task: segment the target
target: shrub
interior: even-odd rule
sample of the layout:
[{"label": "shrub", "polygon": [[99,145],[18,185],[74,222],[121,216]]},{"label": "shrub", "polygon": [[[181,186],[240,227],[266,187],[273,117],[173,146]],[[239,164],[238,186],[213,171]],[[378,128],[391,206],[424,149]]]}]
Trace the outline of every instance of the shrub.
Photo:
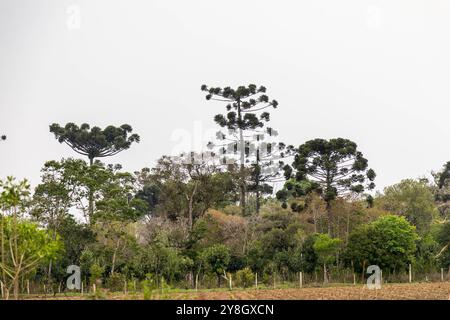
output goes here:
[{"label": "shrub", "polygon": [[106,283],[107,287],[110,291],[115,292],[121,291],[124,289],[126,278],[125,276],[119,273],[114,273],[108,278]]},{"label": "shrub", "polygon": [[102,282],[102,276],[104,272],[104,268],[99,265],[100,264],[94,263],[90,268],[89,270],[90,274],[90,283],[93,284],[101,284]]},{"label": "shrub", "polygon": [[143,288],[144,300],[149,300],[153,299],[155,294],[156,294],[158,287],[156,279],[153,274],[146,274],[146,279],[141,282],[142,288]]},{"label": "shrub", "polygon": [[255,277],[251,269],[247,267],[241,270],[239,270],[236,274],[236,282],[237,286],[245,288],[251,287],[253,284],[255,280]]}]

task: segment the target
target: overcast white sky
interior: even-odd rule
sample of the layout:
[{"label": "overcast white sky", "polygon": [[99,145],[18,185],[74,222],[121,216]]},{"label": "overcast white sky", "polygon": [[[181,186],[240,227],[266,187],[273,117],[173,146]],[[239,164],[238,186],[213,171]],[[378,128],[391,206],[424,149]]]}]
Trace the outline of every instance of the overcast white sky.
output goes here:
[{"label": "overcast white sky", "polygon": [[8,134],[8,142],[0,142],[0,177],[11,175],[38,183],[42,165],[47,160],[77,155],[66,146],[58,144],[48,129],[49,123],[84,122],[99,126],[129,124],[141,135],[142,142],[106,162],[122,163],[125,169],[133,171],[153,164],[158,157],[178,149],[181,135],[195,146],[202,144],[200,137],[217,128],[211,118],[225,109],[220,103],[207,102],[200,90],[201,84],[222,86],[254,83],[267,86],[269,97],[279,100],[279,108],[272,113],[272,126],[279,130],[281,140],[297,146],[309,139],[342,137],[354,140],[369,160],[369,164],[377,173],[377,190],[408,177],[419,177],[439,168],[450,159],[450,0],[352,0],[271,1],[261,0],[158,0],[147,1],[75,0],[0,0],[0,134]]}]

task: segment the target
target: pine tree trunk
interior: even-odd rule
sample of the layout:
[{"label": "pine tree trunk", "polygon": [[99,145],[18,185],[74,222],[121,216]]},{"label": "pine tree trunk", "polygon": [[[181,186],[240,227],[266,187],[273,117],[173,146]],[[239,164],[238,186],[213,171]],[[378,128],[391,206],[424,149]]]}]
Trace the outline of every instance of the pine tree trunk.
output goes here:
[{"label": "pine tree trunk", "polygon": [[[246,215],[246,192],[245,169],[245,144],[242,127],[241,129],[239,126],[239,136],[240,158],[240,205],[243,217],[244,216]],[[240,105],[240,101],[238,100],[237,105],[238,103],[238,115],[239,123],[242,123],[242,117]]]},{"label": "pine tree trunk", "polygon": [[332,228],[332,218],[331,205],[330,201],[327,201],[326,204],[326,208],[328,220],[328,233],[330,237],[334,236],[331,234],[333,233]]},{"label": "pine tree trunk", "polygon": [[[89,218],[89,222],[92,223],[92,219],[94,211],[94,198],[93,191],[91,188],[89,191],[89,201],[88,208]],[[93,166],[94,158],[91,158],[90,156],[89,161],[90,167],[92,167]]]}]

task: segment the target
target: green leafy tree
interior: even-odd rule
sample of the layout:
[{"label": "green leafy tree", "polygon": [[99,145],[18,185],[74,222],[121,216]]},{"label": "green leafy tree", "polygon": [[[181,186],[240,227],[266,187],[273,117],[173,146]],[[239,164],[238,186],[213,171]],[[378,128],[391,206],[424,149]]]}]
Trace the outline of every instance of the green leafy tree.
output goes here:
[{"label": "green leafy tree", "polygon": [[[71,265],[76,265],[81,266],[81,255],[87,247],[92,245],[95,241],[95,235],[92,229],[87,224],[79,223],[70,215],[60,221],[56,230],[60,240],[63,244],[64,252],[59,256],[57,260],[51,260],[52,267],[51,272],[55,293],[57,291],[56,285],[64,281],[67,277],[67,267]],[[42,271],[38,271],[37,274],[48,274],[48,266],[41,265]],[[54,237],[53,230],[49,230],[53,237]],[[89,271],[89,267],[84,270]]]},{"label": "green leafy tree", "polygon": [[406,179],[397,184],[388,187],[384,189],[384,195],[377,198],[376,201],[378,206],[385,210],[398,215],[403,216],[411,223],[416,226],[419,234],[424,234],[428,232],[433,218],[437,213],[437,209],[435,204],[433,195],[428,185],[425,181],[421,181],[410,179]]},{"label": "green leafy tree", "polygon": [[183,256],[180,250],[172,246],[170,246],[166,235],[161,234],[151,243],[149,243],[142,246],[139,252],[136,256],[133,262],[133,267],[138,275],[152,274],[155,276],[157,284],[163,278],[171,282],[182,278],[193,266],[193,262],[190,258]]},{"label": "green leafy tree", "polygon": [[209,271],[217,275],[218,284],[220,288],[220,282],[221,276],[226,274],[227,268],[230,262],[230,255],[229,248],[224,245],[220,244],[216,244],[206,249],[203,253],[203,258],[207,267]]},{"label": "green leafy tree", "polygon": [[[206,99],[209,100],[219,101],[227,103],[226,107],[227,115],[219,114],[214,117],[214,120],[218,125],[231,131],[231,140],[236,142],[236,148],[239,153],[240,175],[240,205],[244,216],[246,213],[245,209],[246,203],[246,193],[247,185],[246,180],[248,173],[245,167],[246,150],[249,140],[253,134],[263,127],[270,119],[270,114],[266,111],[262,111],[268,108],[276,108],[279,103],[275,100],[270,100],[266,94],[266,89],[263,85],[258,88],[254,83],[247,86],[240,86],[235,89],[228,87],[223,88],[217,87],[209,87],[205,85],[200,86],[202,91],[207,92]],[[222,140],[229,139],[222,133],[220,133]]]},{"label": "green leafy tree", "polygon": [[35,271],[40,263],[56,258],[63,248],[61,243],[58,237],[54,238],[49,231],[39,229],[36,224],[26,221],[20,216],[27,204],[29,195],[29,186],[26,180],[16,183],[12,177],[8,177],[6,182],[0,182],[0,205],[2,210],[1,221],[1,260],[0,267],[2,274],[2,280],[6,294],[6,298],[9,298],[9,292],[13,289],[14,298],[18,300],[19,292],[19,284],[21,277]]},{"label": "green leafy tree", "polygon": [[[329,140],[317,139],[308,141],[299,147],[296,151],[295,159],[291,166],[285,166],[285,176],[289,183],[294,184],[299,194],[303,188],[303,194],[310,191],[315,190],[322,194],[323,199],[327,202],[328,224],[328,232],[331,237],[332,234],[332,225],[333,219],[331,207],[331,201],[340,196],[345,196],[351,194],[361,194],[367,189],[371,190],[376,186],[373,182],[375,178],[375,173],[372,169],[368,169],[368,160],[364,158],[362,153],[357,148],[357,144],[347,139],[338,138]],[[300,183],[297,187],[296,183]]]},{"label": "green leafy tree", "polygon": [[[65,143],[76,152],[80,154],[88,157],[91,167],[94,163],[94,159],[113,156],[125,150],[129,149],[132,143],[141,141],[138,134],[132,134],[132,126],[125,124],[119,127],[112,126],[108,126],[104,129],[97,127],[90,127],[90,125],[85,123],[80,126],[70,122],[63,127],[55,123],[50,126],[50,132],[54,134],[56,139],[61,143]],[[92,192],[89,198],[89,211],[92,216],[94,210],[94,202]]]},{"label": "green leafy tree", "polygon": [[316,268],[318,264],[318,257],[316,251],[314,250],[314,246],[317,234],[313,234],[306,237],[302,244],[301,249],[300,264],[301,262],[301,271],[304,271],[308,273],[313,273]]},{"label": "green leafy tree", "polygon": [[196,219],[204,215],[209,208],[227,204],[233,196],[235,187],[232,175],[220,171],[214,163],[189,161],[185,162],[183,157],[173,157],[163,156],[151,171],[151,176],[147,176],[147,181],[156,186],[160,191],[158,202],[158,211],[168,215],[172,219],[176,219],[180,216],[187,218],[190,231],[191,231]]},{"label": "green leafy tree", "polygon": [[102,263],[102,265],[110,271],[110,275],[114,275],[119,266],[123,267],[132,258],[135,253],[136,244],[136,240],[134,236],[136,229],[135,225],[123,220],[113,220],[109,218],[104,219],[98,219],[92,227],[92,228],[96,235],[96,242],[89,246],[89,247],[96,255]]},{"label": "green leafy tree", "polygon": [[317,255],[319,262],[323,265],[324,275],[324,282],[327,283],[328,281],[328,277],[327,266],[334,263],[337,254],[339,249],[342,242],[341,239],[336,238],[332,238],[327,234],[318,234],[315,239],[313,247]]},{"label": "green leafy tree", "polygon": [[105,178],[98,191],[98,199],[96,202],[96,207],[95,218],[99,218],[109,220],[126,221],[130,222],[139,220],[142,217],[148,212],[148,203],[136,196],[135,185],[136,179],[132,174],[120,171],[122,166],[118,165],[115,166],[109,166],[105,168],[99,168],[97,169],[103,173]]},{"label": "green leafy tree", "polygon": [[[61,225],[70,215],[69,210],[75,203],[72,196],[76,188],[72,180],[67,179],[62,163],[51,161],[46,163],[41,171],[42,175],[41,177],[42,181],[35,189],[32,201],[32,208],[30,212],[33,219],[49,230],[52,234],[55,241]],[[52,277],[52,271],[53,261],[50,261],[47,271],[47,276],[50,281]]]},{"label": "green leafy tree", "polygon": [[379,218],[370,224],[362,226],[353,231],[349,238],[345,256],[348,264],[352,264],[359,272],[364,272],[366,267],[370,265],[378,265],[383,271],[390,272],[399,272],[407,269],[408,264],[414,260],[414,255],[417,249],[416,242],[419,239],[414,227],[403,217],[392,215],[386,215]]},{"label": "green leafy tree", "polygon": [[147,214],[148,216],[155,215],[157,206],[160,204],[161,198],[161,189],[151,176],[151,170],[148,168],[144,168],[139,172],[135,172],[135,174],[138,186],[138,190],[136,194],[136,198],[144,201],[147,205],[148,210]]},{"label": "green leafy tree", "polygon": [[436,239],[439,244],[440,248],[438,253],[436,257],[440,262],[441,266],[445,268],[450,268],[450,222],[446,222],[446,223],[439,226],[439,231],[438,231]]},{"label": "green leafy tree", "polygon": [[434,184],[432,187],[432,191],[435,197],[435,199],[440,215],[440,217],[445,223],[450,217],[450,162],[449,160],[443,167],[441,171],[437,172],[432,172],[434,179]]},{"label": "green leafy tree", "polygon": [[255,281],[255,276],[251,269],[249,268],[243,268],[245,269],[239,270],[236,274],[236,281],[237,285],[245,289],[246,288],[251,287]]}]

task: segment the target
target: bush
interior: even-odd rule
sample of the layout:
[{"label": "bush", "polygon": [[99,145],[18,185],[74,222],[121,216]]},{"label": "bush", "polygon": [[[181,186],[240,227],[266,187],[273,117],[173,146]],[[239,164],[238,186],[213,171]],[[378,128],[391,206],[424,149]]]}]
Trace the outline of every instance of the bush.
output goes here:
[{"label": "bush", "polygon": [[89,270],[90,274],[90,283],[100,285],[102,282],[102,278],[104,271],[105,271],[103,267],[96,263],[94,263],[90,268]]},{"label": "bush", "polygon": [[108,289],[113,292],[116,292],[124,290],[124,289],[126,278],[125,276],[119,273],[115,273],[111,275],[110,276],[107,280],[106,284]]},{"label": "bush", "polygon": [[90,298],[93,300],[106,300],[108,295],[108,294],[107,290],[103,289],[97,289],[95,292],[90,295]]},{"label": "bush", "polygon": [[146,279],[141,282],[142,288],[143,288],[144,300],[149,300],[153,299],[155,294],[156,294],[158,287],[156,279],[153,274],[146,274]]},{"label": "bush", "polygon": [[248,267],[238,271],[236,274],[236,282],[237,286],[244,288],[247,288],[252,286],[255,280],[255,277],[251,269]]}]

